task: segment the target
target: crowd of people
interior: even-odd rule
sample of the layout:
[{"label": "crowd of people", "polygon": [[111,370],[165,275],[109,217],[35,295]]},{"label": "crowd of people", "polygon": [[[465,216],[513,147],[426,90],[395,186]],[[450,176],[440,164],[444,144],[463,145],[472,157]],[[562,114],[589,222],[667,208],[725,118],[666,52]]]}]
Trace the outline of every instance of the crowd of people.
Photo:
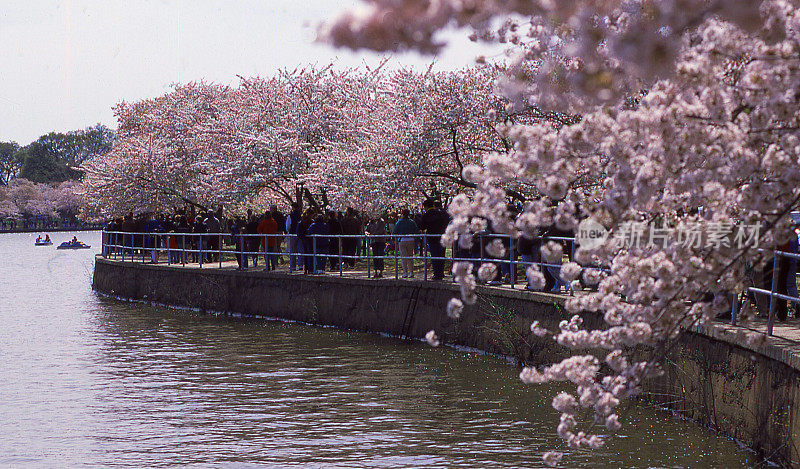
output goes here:
[{"label": "crowd of people", "polygon": [[[386,211],[376,216],[366,215],[351,207],[343,211],[323,210],[310,207],[303,210],[299,204],[293,204],[289,213],[283,214],[274,204],[262,214],[249,209],[246,216],[225,218],[221,209],[213,211],[188,208],[176,209],[170,214],[130,214],[109,224],[107,245],[123,246],[121,250],[131,256],[135,250],[154,263],[159,261],[159,253],[166,251],[170,263],[217,262],[223,245],[230,245],[239,269],[258,267],[259,258],[263,259],[265,270],[274,270],[286,262],[290,271],[300,270],[309,274],[323,274],[326,270],[355,269],[357,259],[369,256],[374,277],[379,278],[385,275],[387,255],[398,256],[398,276],[405,278],[416,278],[414,256],[430,256],[431,280],[445,279],[446,248],[441,245],[441,238],[450,222],[450,217],[439,200],[428,200],[417,210]],[[489,228],[482,242],[478,236],[470,249],[463,249],[455,242],[452,248],[452,257],[472,260],[477,271],[482,261],[491,258],[481,250],[494,238],[500,238],[508,249],[511,241],[506,237],[493,236]],[[522,238],[514,244],[513,259],[524,263],[545,264],[540,253],[541,241]],[[547,282],[545,287],[549,292],[569,287],[560,278],[557,266],[541,267]],[[500,263],[497,281],[511,282],[511,269],[509,263]],[[568,236],[572,234],[552,231],[551,236]],[[570,245],[564,252],[571,253]]]},{"label": "crowd of people", "polygon": [[[494,234],[490,225],[483,233],[476,235],[471,247],[462,249],[458,242],[453,243],[449,258],[440,241],[451,219],[438,200],[428,200],[417,210],[386,211],[376,216],[366,215],[351,207],[343,211],[323,210],[310,207],[304,210],[296,203],[286,215],[274,205],[261,214],[249,209],[246,216],[224,217],[222,210],[175,209],[172,213],[132,215],[113,221],[106,228],[104,247],[106,256],[116,249],[131,256],[137,252],[154,263],[159,262],[160,254],[166,251],[168,262],[178,264],[219,261],[225,245],[229,246],[240,270],[258,266],[260,257],[264,261],[264,270],[277,270],[281,264],[288,264],[289,271],[299,270],[307,274],[324,274],[325,270],[354,269],[358,259],[369,258],[374,278],[384,277],[386,259],[396,257],[398,274],[403,278],[415,278],[414,256],[428,256],[432,272],[431,280],[444,280],[446,263],[454,259],[470,259],[476,272],[483,262],[495,262],[498,267],[497,277],[490,283],[513,282],[512,264],[495,260],[482,250],[494,239],[500,240],[518,268],[537,264],[545,279],[543,292],[569,291],[570,285],[560,277],[560,262],[572,259],[574,234],[552,227],[533,240],[523,237],[516,240]],[[776,292],[797,297],[796,279],[797,259],[782,255],[777,261]],[[769,262],[763,270],[753,269],[753,284],[767,290],[772,288],[773,265]],[[541,252],[542,244],[554,240],[563,246],[563,260],[545,260]],[[775,316],[784,322],[789,315],[797,316],[793,302],[776,301]],[[747,296],[760,315],[766,315],[767,302],[751,293]],[[796,235],[781,250],[793,253],[798,252]]]}]

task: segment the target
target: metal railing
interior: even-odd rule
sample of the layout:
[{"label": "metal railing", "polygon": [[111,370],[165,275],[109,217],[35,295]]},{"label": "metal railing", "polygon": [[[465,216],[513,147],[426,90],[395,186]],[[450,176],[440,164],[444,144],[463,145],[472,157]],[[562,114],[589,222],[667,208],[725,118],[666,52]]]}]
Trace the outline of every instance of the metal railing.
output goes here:
[{"label": "metal railing", "polygon": [[[774,325],[777,305],[777,301],[781,300],[796,304],[800,304],[800,298],[797,294],[796,281],[797,269],[788,268],[787,270],[780,269],[780,262],[781,258],[785,258],[796,261],[800,261],[800,254],[782,251],[774,251],[770,281],[770,289],[760,288],[755,286],[747,287],[745,294],[752,294],[755,304],[752,306],[759,310],[756,295],[768,296],[769,302],[767,321],[767,335],[773,335]],[[731,325],[737,326],[738,316],[742,301],[738,300],[738,295],[733,295],[731,315]],[[788,276],[784,280],[787,284],[785,288],[788,294],[790,281],[794,286],[795,296],[778,292],[782,274]],[[788,275],[795,277],[789,280]]]},{"label": "metal railing", "polygon": [[[513,288],[520,283],[527,284],[525,269],[532,264],[548,270],[555,283],[554,289],[571,292],[569,284],[560,278],[561,263],[548,263],[544,259],[524,260],[517,251],[517,241],[504,234],[493,234],[474,235],[474,249],[459,249],[457,242],[448,248],[438,246],[441,235],[427,234],[392,235],[308,235],[301,237],[293,234],[169,233],[154,233],[103,231],[101,255],[107,258],[156,263],[179,264],[196,264],[201,268],[213,263],[222,268],[223,259],[236,260],[240,269],[248,267],[248,256],[264,257],[267,270],[275,266],[278,257],[289,257],[289,271],[302,270],[308,273],[323,271],[331,258],[335,258],[339,273],[343,275],[344,263],[366,261],[367,276],[372,277],[376,268],[389,263],[393,266],[395,279],[401,278],[401,270],[416,274],[416,265],[403,265],[404,261],[421,261],[420,272],[426,281],[431,276],[441,278],[450,275],[445,268],[455,262],[472,262],[475,270],[484,263],[495,263],[498,268],[498,277],[486,283],[498,285],[506,282]],[[502,259],[487,255],[486,246],[494,239],[499,239],[505,244],[506,254]],[[569,249],[569,258],[574,254],[574,237],[540,237],[539,242],[556,241]],[[400,243],[413,241],[412,255],[401,255]],[[285,240],[287,251],[278,251]],[[383,247],[375,252],[375,245]],[[392,253],[388,256],[385,249]],[[432,252],[442,254],[436,256]]]},{"label": "metal railing", "polygon": [[[248,268],[248,257],[263,257],[268,271],[277,268],[277,258],[289,257],[289,271],[301,270],[313,274],[324,270],[332,257],[337,268],[326,269],[343,275],[345,261],[366,261],[367,277],[375,277],[376,268],[392,263],[395,279],[400,279],[403,261],[422,261],[421,272],[426,281],[432,273],[442,277],[448,276],[447,263],[472,262],[475,270],[484,263],[489,262],[498,265],[498,277],[486,283],[497,285],[506,283],[513,289],[519,283],[527,284],[525,270],[529,265],[537,265],[541,271],[547,269],[555,284],[551,292],[560,291],[563,286],[565,291],[572,294],[569,284],[560,278],[561,263],[547,263],[542,258],[526,260],[517,251],[518,241],[502,234],[475,234],[473,250],[459,248],[457,242],[448,248],[431,246],[438,245],[441,235],[427,234],[399,235],[308,235],[301,237],[295,234],[169,233],[150,233],[111,231],[103,231],[101,255],[107,258],[156,263],[179,264],[197,264],[199,268],[215,264],[221,268],[224,260],[236,260],[240,269]],[[800,297],[778,292],[781,271],[779,267],[781,256],[800,262],[800,254],[781,251],[774,251],[770,290],[753,286],[747,288],[743,294],[761,295],[770,297],[767,322],[767,333],[772,336],[778,299],[800,305]],[[486,255],[486,244],[496,239],[503,241],[506,248],[506,257],[497,258]],[[573,258],[575,247],[574,237],[537,237],[534,242],[556,241],[569,249],[569,259]],[[741,303],[734,293],[730,321],[736,327]],[[406,256],[400,254],[399,244],[404,240],[414,240],[412,255]],[[417,265],[411,265],[409,271],[415,272]],[[279,250],[285,240],[286,251]],[[430,252],[439,252],[444,255],[434,256]],[[391,250],[391,255],[386,255],[386,249]],[[381,246],[376,255],[375,246]],[[796,275],[796,269],[788,269]],[[233,247],[226,250],[225,245]]]}]

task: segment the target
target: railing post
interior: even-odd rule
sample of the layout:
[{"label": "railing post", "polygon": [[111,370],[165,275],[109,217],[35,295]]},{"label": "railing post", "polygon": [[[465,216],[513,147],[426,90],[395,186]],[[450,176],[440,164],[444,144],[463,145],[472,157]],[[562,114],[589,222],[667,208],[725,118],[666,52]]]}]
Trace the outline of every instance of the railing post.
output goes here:
[{"label": "railing post", "polygon": [[732,293],[732,297],[731,320],[731,325],[736,326],[738,318],[737,319],[738,313],[738,294],[736,293]]},{"label": "railing post", "polygon": [[122,262],[125,262],[125,249],[126,251],[125,244],[125,237],[123,234],[122,239]]},{"label": "railing post", "polygon": [[398,255],[399,245],[397,241],[397,237],[394,235],[392,236],[394,248],[394,255],[395,275],[395,279],[398,279],[399,275],[398,274]]},{"label": "railing post", "polygon": [[181,247],[180,245],[181,253],[181,265],[185,267],[185,262],[187,258],[186,247],[186,238],[184,234],[181,234]]},{"label": "railing post", "polygon": [[265,234],[264,237],[264,261],[268,264],[264,266],[264,270],[269,270],[269,235]]},{"label": "railing post", "polygon": [[773,332],[774,318],[774,312],[776,305],[776,299],[775,295],[777,287],[778,275],[779,255],[777,250],[774,255],[772,274],[772,278],[770,294],[770,300],[768,317],[767,334],[771,336]]},{"label": "railing post", "polygon": [[424,280],[427,281],[428,279],[428,241],[427,234],[422,234],[423,243],[422,244],[423,251],[424,267]]},{"label": "railing post", "polygon": [[296,234],[287,233],[287,248],[289,264],[289,272],[293,274],[294,270],[292,267],[294,261],[295,268],[297,265],[297,257],[294,252],[297,248]]},{"label": "railing post", "polygon": [[217,248],[218,254],[218,258],[219,268],[222,268],[222,253],[223,251],[222,246],[222,242],[223,238],[221,233],[217,233],[218,240],[218,244]]},{"label": "railing post", "polygon": [[371,257],[370,252],[369,235],[365,235],[364,238],[364,242],[366,250],[367,270],[367,275],[369,279],[371,275]]},{"label": "railing post", "polygon": [[342,267],[343,261],[342,255],[343,249],[343,244],[342,237],[341,233],[338,237],[338,264],[340,277],[343,276],[343,265]]},{"label": "railing post", "polygon": [[515,249],[515,240],[509,236],[509,264],[510,286],[513,290],[515,286],[516,268],[514,263],[515,257],[514,253]]},{"label": "railing post", "polygon": [[312,270],[312,274],[316,273],[317,269],[317,240],[316,235],[312,235],[312,250],[313,254],[312,259],[312,266],[311,264]]},{"label": "railing post", "polygon": [[[451,260],[452,258],[450,276],[451,280],[454,280],[453,269],[455,268],[456,258],[456,254],[457,242],[459,241],[453,241],[451,244]],[[446,254],[445,252],[445,256],[446,258]]]},{"label": "railing post", "polygon": [[[482,265],[484,260],[484,248],[485,250],[484,241],[484,236],[480,235],[479,239],[480,253],[479,261],[480,265]],[[477,271],[476,274],[477,276]]]},{"label": "railing post", "polygon": [[198,238],[199,261],[199,268],[202,268],[203,262],[203,234],[199,233],[197,238]]}]

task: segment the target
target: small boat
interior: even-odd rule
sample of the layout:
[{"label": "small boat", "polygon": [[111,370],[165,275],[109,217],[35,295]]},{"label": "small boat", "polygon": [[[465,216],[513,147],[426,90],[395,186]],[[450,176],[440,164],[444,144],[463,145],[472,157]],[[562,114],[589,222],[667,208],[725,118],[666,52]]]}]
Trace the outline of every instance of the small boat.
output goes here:
[{"label": "small boat", "polygon": [[92,247],[79,241],[72,242],[74,241],[67,241],[69,242],[64,242],[60,244],[60,245],[56,248],[60,250],[63,249],[88,249]]},{"label": "small boat", "polygon": [[52,241],[47,241],[41,240],[43,241],[37,241],[35,242],[35,246],[48,246],[53,244]]}]

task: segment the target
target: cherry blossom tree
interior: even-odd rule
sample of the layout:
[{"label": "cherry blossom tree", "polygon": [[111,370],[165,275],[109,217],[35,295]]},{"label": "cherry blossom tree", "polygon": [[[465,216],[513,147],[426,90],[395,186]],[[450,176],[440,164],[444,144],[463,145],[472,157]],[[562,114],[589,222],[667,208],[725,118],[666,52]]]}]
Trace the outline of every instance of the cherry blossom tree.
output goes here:
[{"label": "cherry blossom tree", "polygon": [[339,72],[330,68],[311,68],[279,72],[275,77],[243,79],[237,88],[201,83],[178,85],[164,96],[132,104],[122,103],[116,107],[119,129],[116,143],[110,153],[93,159],[82,165],[86,175],[83,180],[87,202],[86,213],[90,216],[110,216],[130,212],[156,211],[187,203],[203,207],[224,205],[235,208],[266,193],[292,201],[296,198],[295,184],[314,179],[314,158],[334,145],[353,141],[359,133],[349,118],[357,113],[346,113],[345,109],[357,107],[356,85],[367,77],[354,78],[352,71]]},{"label": "cherry blossom tree", "polygon": [[[530,106],[581,117],[558,126],[549,121],[500,125],[497,131],[514,146],[510,153],[489,152],[479,164],[464,167],[464,176],[477,185],[474,195],[459,194],[449,207],[454,219],[443,242],[470,235],[472,217],[489,219],[496,230],[515,236],[534,236],[545,226],[576,229],[581,220],[590,219],[612,234],[602,244],[581,247],[562,269],[564,280],[597,285],[597,291],[573,297],[566,308],[577,315],[551,332],[534,323],[532,333],[554,336],[558,343],[575,350],[575,355],[548,367],[525,367],[520,376],[527,383],[566,381],[575,384],[574,392],[559,392],[552,404],[562,414],[557,431],[570,447],[600,447],[605,435],[580,429],[582,423],[602,422],[610,433],[621,425],[615,409],[624,399],[641,391],[642,380],[660,374],[660,361],[680,332],[730,310],[731,294],[745,290],[748,270],[759,268],[790,235],[788,214],[800,201],[800,142],[798,138],[800,79],[800,16],[795,1],[677,0],[618,1],[372,0],[369,8],[343,16],[323,28],[322,35],[339,46],[380,50],[414,49],[430,53],[444,46],[437,33],[450,26],[466,26],[472,39],[508,43],[508,74],[502,81],[511,108]],[[521,214],[509,213],[504,183],[522,178],[540,194],[528,200]],[[465,303],[474,303],[475,275],[467,264],[454,267]],[[607,327],[587,331],[577,312],[603,314]],[[644,226],[643,242],[623,242],[633,226]],[[532,268],[528,273],[531,285],[541,287],[543,274]],[[560,259],[560,246],[544,245],[543,255]],[[560,452],[544,454],[546,464],[558,464]],[[633,350],[651,349],[649,359],[635,358]],[[755,346],[767,340],[762,334],[747,337]],[[699,242],[686,242],[685,233],[699,233]],[[741,243],[742,227],[750,227],[748,242]],[[452,302],[447,311],[456,316],[461,305]]]},{"label": "cherry blossom tree", "polygon": [[[486,66],[447,72],[436,72],[429,70],[425,73],[404,69],[366,76],[348,94],[357,97],[358,106],[349,110],[361,137],[330,148],[316,159],[319,183],[330,188],[332,200],[374,209],[392,205],[415,204],[434,195],[447,199],[477,186],[463,175],[463,169],[469,165],[479,163],[487,153],[508,153],[513,145],[498,130],[499,123],[532,122],[558,117],[555,113],[546,114],[529,105],[518,110],[506,108],[509,101],[497,91],[496,82],[501,75],[497,68]],[[526,200],[530,186],[509,184],[506,188],[509,194],[521,201]]]},{"label": "cherry blossom tree", "polygon": [[0,187],[0,219],[11,219],[18,218],[22,215],[16,205],[10,199],[8,195],[7,187]]},{"label": "cherry blossom tree", "polygon": [[[451,195],[476,186],[461,174],[465,165],[477,163],[486,151],[508,152],[512,146],[494,125],[501,123],[544,118],[533,107],[508,113],[506,100],[493,90],[497,71],[487,67],[456,72],[387,71],[381,66],[374,69],[337,71],[331,67],[283,71],[270,78],[242,78],[237,88],[201,83],[180,84],[164,96],[131,104],[122,103],[115,108],[120,125],[112,152],[83,163],[87,216],[116,216],[129,212],[155,211],[187,203],[203,207],[222,204],[234,208],[269,196],[296,201],[295,185],[301,182],[318,193],[326,193],[326,202],[337,208],[352,205],[375,211],[393,204],[416,203],[433,192]],[[513,193],[523,197],[518,187]]]},{"label": "cherry blossom tree", "polygon": [[36,183],[23,179],[14,179],[6,186],[0,188],[0,218],[44,217],[51,218],[69,218],[77,215],[83,202],[78,190],[79,183],[75,181],[66,181],[62,183]]}]

